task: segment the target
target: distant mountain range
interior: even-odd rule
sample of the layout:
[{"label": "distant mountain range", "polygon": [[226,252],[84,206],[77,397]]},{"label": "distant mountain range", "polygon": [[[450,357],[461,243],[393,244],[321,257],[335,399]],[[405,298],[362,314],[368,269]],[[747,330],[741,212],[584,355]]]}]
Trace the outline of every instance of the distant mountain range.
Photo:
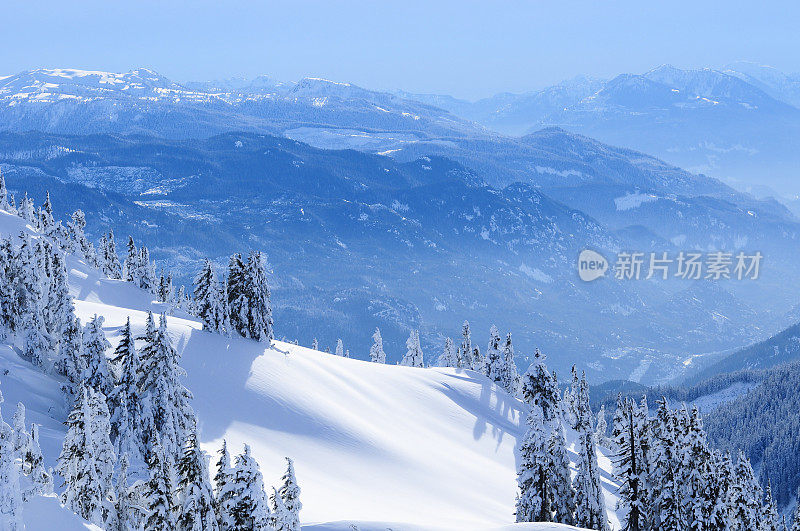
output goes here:
[{"label": "distant mountain range", "polygon": [[[210,256],[223,265],[230,253],[254,246],[266,251],[273,266],[279,334],[309,344],[314,336],[331,347],[340,336],[355,355],[367,353],[371,328],[379,324],[397,359],[410,327],[422,327],[425,346],[433,358],[445,335],[456,335],[464,318],[471,319],[480,346],[491,324],[512,331],[523,359],[536,345],[544,348],[560,373],[581,357],[594,380],[614,378],[660,383],[683,373],[691,359],[717,360],[723,352],[753,342],[791,324],[800,290],[785,280],[800,274],[797,258],[800,225],[785,207],[773,200],[759,200],[705,175],[691,173],[635,150],[620,148],[552,126],[517,138],[498,133],[463,116],[452,99],[372,91],[348,84],[310,78],[286,84],[265,78],[178,84],[144,68],[123,74],[57,69],[29,71],[0,80],[0,167],[14,192],[28,191],[41,202],[46,188],[58,193],[62,214],[80,207],[103,225],[88,227],[95,235],[112,226],[120,238],[129,233],[151,246],[154,257],[188,283],[201,257]],[[795,108],[734,75],[708,72],[704,81],[694,74],[665,68],[611,82],[578,78],[516,107],[514,95],[505,95],[509,117],[549,106],[584,108],[590,114],[603,105],[622,117],[624,106],[670,105],[681,121],[718,105],[664,88],[666,81],[705,90],[709,100],[728,93],[725,108],[750,111],[732,101],[746,97],[760,109],[786,113]],[[762,278],[753,282],[621,282],[610,278],[589,284],[579,281],[575,269],[576,254],[585,247],[600,250],[611,260],[619,250],[675,253],[681,250],[759,250],[766,256]]]}]

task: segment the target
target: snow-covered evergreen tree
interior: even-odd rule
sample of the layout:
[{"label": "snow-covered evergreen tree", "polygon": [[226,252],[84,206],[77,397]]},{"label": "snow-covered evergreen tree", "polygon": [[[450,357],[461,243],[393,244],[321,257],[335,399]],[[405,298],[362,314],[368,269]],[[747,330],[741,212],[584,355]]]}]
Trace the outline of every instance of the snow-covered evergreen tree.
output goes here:
[{"label": "snow-covered evergreen tree", "polygon": [[575,526],[604,531],[608,528],[604,497],[602,492],[593,431],[591,427],[591,413],[589,405],[588,387],[584,375],[581,380],[577,400],[577,420],[578,442],[576,450],[578,454],[576,466],[577,472],[573,481],[576,497]]},{"label": "snow-covered evergreen tree", "polygon": [[379,328],[376,327],[374,334],[372,335],[373,343],[370,349],[370,362],[384,364],[386,363],[386,355],[383,349],[383,343],[381,335]]},{"label": "snow-covered evergreen tree", "polygon": [[522,395],[525,402],[530,405],[536,405],[541,408],[546,421],[550,421],[554,419],[560,408],[559,401],[559,391],[555,381],[544,363],[546,357],[537,348],[534,355],[534,359],[522,379]]},{"label": "snow-covered evergreen tree", "polygon": [[111,346],[106,337],[102,327],[104,322],[104,318],[95,314],[93,318],[86,326],[83,333],[83,349],[87,367],[83,376],[84,384],[100,392],[105,396],[110,396],[114,383],[105,352]]},{"label": "snow-covered evergreen tree", "polygon": [[264,530],[269,529],[270,512],[267,498],[264,488],[263,479],[258,464],[251,455],[249,446],[245,445],[243,453],[236,456],[235,466],[228,491],[228,495],[224,497],[223,501],[231,505],[231,517],[232,523],[229,529],[242,530]]},{"label": "snow-covered evergreen tree", "polygon": [[469,323],[465,320],[462,326],[462,342],[459,347],[457,354],[459,362],[458,367],[466,369],[472,369],[474,362],[474,351],[471,340],[471,333]]},{"label": "snow-covered evergreen tree", "polygon": [[274,339],[271,297],[263,258],[260,252],[255,251],[250,253],[246,267],[246,275],[249,318],[248,317],[249,337],[262,342],[270,341]]},{"label": "snow-covered evergreen tree", "polygon": [[91,387],[84,387],[79,392],[75,405],[66,422],[68,428],[56,470],[64,480],[65,491],[61,494],[61,502],[89,521],[102,526],[109,511],[107,497],[112,486],[112,474],[115,458],[110,439],[110,421],[105,396],[100,392]]},{"label": "snow-covered evergreen tree", "polygon": [[286,523],[291,531],[300,531],[300,526],[299,513],[302,508],[302,504],[300,500],[300,488],[297,482],[295,474],[293,460],[286,456],[287,465],[287,469],[281,479],[281,485],[278,490],[278,494],[282,500],[287,513]]},{"label": "snow-covered evergreen tree", "polygon": [[407,351],[400,363],[400,365],[412,367],[424,367],[423,353],[421,348],[418,331],[412,329],[406,343]]},{"label": "snow-covered evergreen tree", "polygon": [[52,238],[56,238],[56,224],[54,220],[53,211],[49,190],[46,194],[46,199],[39,213],[39,222],[38,229],[45,235]]},{"label": "snow-covered evergreen tree", "polygon": [[437,361],[437,365],[440,367],[448,367],[455,368],[459,367],[459,363],[458,356],[451,338],[447,337],[446,336],[443,350]]},{"label": "snow-covered evergreen tree", "polygon": [[547,456],[550,461],[548,468],[550,475],[548,486],[552,501],[553,521],[569,525],[574,525],[575,499],[575,494],[572,484],[569,456],[568,454],[564,429],[560,417],[550,422],[550,433],[547,443]]},{"label": "snow-covered evergreen tree", "polygon": [[137,276],[139,281],[139,287],[144,290],[152,294],[156,294],[157,288],[156,268],[154,263],[150,260],[149,249],[143,246],[139,249],[138,268],[138,272]]},{"label": "snow-covered evergreen tree", "polygon": [[517,396],[521,390],[521,379],[518,373],[515,361],[515,357],[511,334],[510,331],[506,337],[503,347],[502,357],[503,361],[502,369],[500,373],[500,384],[507,392],[513,396]]},{"label": "snow-covered evergreen tree", "polygon": [[551,460],[548,455],[548,435],[543,414],[540,406],[533,404],[526,420],[527,430],[519,449],[520,461],[517,477],[519,491],[516,503],[516,522],[552,522],[552,497],[553,491],[550,486],[550,472],[549,467]]},{"label": "snow-covered evergreen tree", "polygon": [[178,481],[178,508],[177,529],[184,531],[211,531],[219,529],[214,507],[214,498],[208,474],[204,452],[200,449],[196,433],[191,432],[185,442],[182,455],[177,463]]},{"label": "snow-covered evergreen tree", "polygon": [[8,190],[6,186],[5,180],[2,174],[2,170],[0,170],[0,209],[10,213],[14,213],[9,202],[9,194]]},{"label": "snow-covered evergreen tree", "polygon": [[502,351],[501,338],[498,330],[496,326],[492,325],[490,329],[490,336],[484,360],[483,371],[489,380],[495,383],[499,386],[503,386],[504,364],[504,359]]},{"label": "snow-covered evergreen tree", "polygon": [[249,313],[247,291],[247,278],[245,265],[240,254],[235,254],[230,257],[228,266],[227,285],[228,304],[230,315],[231,328],[244,337],[249,337]]},{"label": "snow-covered evergreen tree", "polygon": [[223,438],[222,448],[218,451],[219,455],[216,466],[216,472],[214,476],[214,495],[217,518],[219,525],[222,530],[233,529],[234,521],[233,509],[236,502],[233,479],[233,469],[226,442]]},{"label": "snow-covered evergreen tree", "polygon": [[196,277],[194,283],[194,294],[196,315],[200,318],[203,323],[204,329],[214,332],[222,332],[224,328],[224,321],[225,319],[221,289],[214,273],[212,264],[209,260],[205,260],[203,267],[200,272]]},{"label": "snow-covered evergreen tree", "polygon": [[134,283],[135,285],[139,284],[140,265],[139,264],[139,252],[132,237],[129,236],[126,248],[126,256],[123,262],[122,275],[123,280]]},{"label": "snow-covered evergreen tree", "polygon": [[53,493],[53,478],[51,473],[44,467],[44,461],[40,446],[40,441],[38,425],[32,423],[29,437],[21,455],[21,466],[23,474],[28,477],[30,485],[30,490],[23,495],[26,500],[33,495],[48,495]]},{"label": "snow-covered evergreen tree", "polygon": [[[17,453],[14,448],[15,437],[12,428],[3,419],[1,410],[0,413],[0,529],[11,531],[21,531],[25,529],[22,512],[23,508],[22,495],[19,477],[19,470],[17,464]],[[4,400],[0,392],[0,406]]]},{"label": "snow-covered evergreen tree", "polygon": [[101,270],[109,279],[122,279],[122,267],[116,249],[116,245],[113,230],[111,230],[106,237],[104,234],[100,247],[100,254]]},{"label": "snow-covered evergreen tree", "polygon": [[629,399],[624,400],[620,397],[614,419],[613,432],[615,447],[617,452],[614,458],[615,475],[620,484],[619,493],[619,504],[625,511],[624,531],[639,531],[646,528],[646,514],[645,494],[647,475],[644,439],[648,436],[646,429],[647,419],[633,401]]},{"label": "snow-covered evergreen tree", "polygon": [[608,448],[610,448],[612,442],[609,438],[607,432],[608,428],[605,416],[605,406],[602,405],[596,416],[595,427],[595,438],[598,445]]},{"label": "snow-covered evergreen tree", "polygon": [[343,343],[341,339],[337,339],[337,341],[335,349],[335,355],[341,357],[345,356],[344,355],[344,350]]},{"label": "snow-covered evergreen tree", "polygon": [[86,222],[84,213],[79,209],[72,214],[71,220],[67,226],[67,252],[74,253],[85,260],[88,265],[95,267],[99,264],[97,258],[94,248],[85,235]]},{"label": "snow-covered evergreen tree", "polygon": [[138,531],[136,512],[135,501],[130,488],[128,475],[129,459],[128,454],[121,454],[119,470],[116,476],[116,481],[114,491],[114,500],[113,517],[110,522],[109,531]]},{"label": "snow-covered evergreen tree", "polygon": [[171,468],[171,462],[166,456],[157,436],[155,436],[147,459],[149,478],[144,487],[142,498],[144,502],[145,516],[145,529],[162,530],[175,529],[175,518],[174,513],[175,503],[173,495],[174,490],[173,483],[173,472]]}]

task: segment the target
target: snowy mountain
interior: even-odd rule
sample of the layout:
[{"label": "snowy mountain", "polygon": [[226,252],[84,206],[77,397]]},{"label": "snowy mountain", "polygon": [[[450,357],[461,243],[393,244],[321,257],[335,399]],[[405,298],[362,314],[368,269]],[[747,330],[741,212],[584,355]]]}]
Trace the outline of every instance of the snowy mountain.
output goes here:
[{"label": "snowy mountain", "polygon": [[[249,443],[268,484],[277,480],[284,468],[283,456],[292,455],[302,491],[304,529],[349,529],[353,523],[363,530],[382,529],[389,525],[394,529],[565,529],[547,524],[506,525],[513,520],[516,466],[515,450],[523,430],[519,425],[527,407],[475,372],[450,369],[423,369],[376,364],[338,357],[279,341],[269,345],[237,337],[228,337],[201,330],[201,324],[186,314],[168,317],[168,334],[187,373],[185,383],[195,396],[191,403],[198,417],[202,446],[213,456],[224,438],[231,449],[238,452],[244,443]],[[166,307],[129,283],[107,279],[75,257],[68,257],[70,294],[75,298],[76,315],[87,323],[95,314],[104,317],[103,330],[112,344],[106,352],[110,355],[119,340],[126,319],[130,318],[135,337],[144,331],[147,311],[162,312]],[[6,345],[0,346],[0,387],[5,398],[4,409],[20,400],[26,406],[29,421],[39,423],[45,464],[54,465],[64,434],[63,422],[69,408],[59,390],[61,382],[20,358],[16,350]],[[24,509],[29,530],[47,529],[75,518],[53,505],[56,501],[35,499]],[[598,454],[610,523],[618,528],[611,465],[604,450]],[[21,219],[0,211],[0,236],[9,237],[30,230]],[[570,431],[568,438],[571,450],[576,436]]]}]

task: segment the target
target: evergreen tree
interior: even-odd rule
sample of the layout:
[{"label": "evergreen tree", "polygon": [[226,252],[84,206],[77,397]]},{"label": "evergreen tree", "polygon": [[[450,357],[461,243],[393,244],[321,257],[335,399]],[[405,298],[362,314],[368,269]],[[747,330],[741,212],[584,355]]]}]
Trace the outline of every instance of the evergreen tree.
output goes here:
[{"label": "evergreen tree", "polygon": [[677,421],[675,413],[670,410],[666,398],[657,402],[658,407],[655,418],[650,422],[651,441],[648,459],[649,473],[648,490],[645,494],[646,512],[649,516],[648,523],[652,529],[662,529],[666,531],[677,531],[683,528],[684,519],[681,513],[683,504],[681,496],[680,487],[676,474],[679,466],[677,446]]},{"label": "evergreen tree", "polygon": [[490,329],[490,336],[486,352],[483,371],[489,380],[502,387],[503,383],[504,369],[504,358],[500,348],[502,348],[500,335],[496,326],[492,325]]},{"label": "evergreen tree", "polygon": [[21,218],[30,224],[34,229],[38,229],[38,219],[35,213],[35,210],[33,202],[28,196],[26,191],[23,198],[20,202],[18,213]]},{"label": "evergreen tree", "polygon": [[575,526],[580,527],[605,531],[607,527],[607,520],[604,497],[602,492],[593,431],[591,427],[591,412],[589,406],[588,386],[584,375],[581,380],[577,399],[578,435],[579,440],[577,447],[578,457],[576,466],[577,472],[573,482],[576,494]]},{"label": "evergreen tree", "polygon": [[800,488],[798,490],[795,507],[794,515],[791,526],[790,531],[800,531]]},{"label": "evergreen tree", "polygon": [[46,199],[39,213],[39,230],[48,237],[55,238],[56,234],[55,233],[56,226],[53,215],[53,210],[49,192],[46,192]]},{"label": "evergreen tree", "polygon": [[250,324],[249,323],[249,303],[247,295],[247,277],[244,263],[240,254],[235,254],[230,257],[228,268],[227,283],[228,304],[230,316],[231,328],[244,337],[249,337]]},{"label": "evergreen tree", "polygon": [[572,484],[569,459],[564,429],[560,417],[551,422],[550,435],[547,444],[547,456],[551,462],[546,466],[550,473],[550,479],[548,483],[554,516],[552,521],[570,525],[574,524],[575,494]]},{"label": "evergreen tree", "polygon": [[65,376],[69,382],[69,388],[70,394],[74,395],[78,385],[82,382],[83,376],[87,368],[86,359],[83,347],[83,330],[79,318],[73,318],[65,330],[62,337],[59,350],[59,355],[55,364],[55,368],[58,374]]},{"label": "evergreen tree", "polygon": [[30,434],[21,456],[22,468],[22,472],[30,479],[31,487],[30,492],[23,496],[27,499],[32,495],[36,494],[41,495],[50,495],[53,491],[53,481],[52,474],[44,467],[44,461],[39,442],[40,438],[37,424],[32,424]]},{"label": "evergreen tree", "polygon": [[781,529],[781,520],[779,516],[775,502],[772,495],[771,483],[767,481],[766,495],[761,513],[761,517],[758,529],[765,531],[776,531]]},{"label": "evergreen tree", "polygon": [[178,363],[178,354],[172,346],[167,329],[166,315],[161,315],[158,331],[147,330],[146,346],[142,350],[142,369],[143,375],[140,381],[140,389],[142,396],[148,398],[152,413],[152,419],[161,443],[167,455],[174,455],[178,453],[181,444],[195,429],[195,417],[190,405],[191,393],[181,384],[180,379],[185,373]]},{"label": "evergreen tree", "polygon": [[123,262],[122,275],[123,280],[139,285],[140,264],[139,266],[139,252],[132,237],[129,236],[126,248],[126,256]]},{"label": "evergreen tree", "polygon": [[71,220],[67,226],[67,252],[74,253],[85,260],[88,265],[95,267],[99,264],[93,247],[86,237],[85,232],[86,223],[84,214],[81,210],[77,210],[72,215]]},{"label": "evergreen tree", "polygon": [[646,513],[644,500],[645,480],[647,475],[646,464],[644,456],[643,440],[646,436],[645,430],[646,418],[642,418],[640,410],[632,400],[619,398],[617,412],[614,418],[613,435],[617,453],[614,458],[615,474],[620,484],[619,493],[619,505],[625,508],[626,516],[623,527],[623,531],[640,531],[646,527],[645,518]]},{"label": "evergreen tree", "polygon": [[[19,470],[17,464],[17,454],[14,448],[14,434],[12,428],[4,421],[0,410],[0,529],[12,531],[21,531],[25,529],[22,516],[23,503],[19,477]],[[0,406],[3,401],[2,394],[0,394]],[[2,180],[0,180],[0,186],[4,186]]]},{"label": "evergreen tree", "polygon": [[452,339],[448,337],[445,340],[444,348],[441,355],[439,356],[437,364],[440,367],[446,367],[457,368],[459,365],[458,358]]},{"label": "evergreen tree", "polygon": [[85,385],[99,391],[105,396],[110,396],[114,383],[109,367],[105,352],[111,346],[106,337],[102,327],[105,319],[101,316],[95,315],[91,321],[87,324],[83,333],[84,353],[87,368],[84,373],[83,378]]},{"label": "evergreen tree", "polygon": [[18,318],[19,309],[15,283],[16,275],[15,268],[16,262],[14,250],[10,240],[6,238],[0,238],[0,341],[6,340],[10,334],[14,331]]},{"label": "evergreen tree", "polygon": [[122,267],[117,253],[113,230],[110,230],[108,235],[103,237],[103,238],[100,250],[101,256],[101,265],[102,271],[109,279],[122,279]]},{"label": "evergreen tree", "polygon": [[292,531],[300,531],[300,526],[299,513],[302,508],[302,504],[300,501],[300,488],[296,480],[293,462],[294,461],[286,456],[287,465],[287,469],[281,479],[281,485],[277,491],[282,500],[285,508],[288,515],[287,520],[289,527]]},{"label": "evergreen tree", "polygon": [[411,330],[409,337],[406,342],[407,351],[400,363],[400,365],[412,367],[424,367],[423,354],[420,343],[418,330]]},{"label": "evergreen tree", "polygon": [[211,262],[209,260],[205,260],[203,267],[195,279],[194,286],[194,293],[196,314],[203,322],[204,329],[214,332],[219,332],[223,331],[224,314],[223,310],[221,294],[219,284],[216,279]]},{"label": "evergreen tree", "polygon": [[68,275],[65,257],[59,252],[55,252],[52,257],[51,278],[49,286],[46,309],[44,314],[46,327],[52,338],[60,339],[74,319],[74,306],[72,298],[69,292]]},{"label": "evergreen tree", "polygon": [[270,517],[270,527],[276,531],[299,531],[299,528],[292,528],[292,518],[284,504],[283,500],[274,487],[273,492],[270,496],[270,499],[272,510]]},{"label": "evergreen tree", "polygon": [[0,170],[0,209],[10,213],[14,213],[9,202],[9,194],[6,185],[5,180],[2,174],[2,170]]},{"label": "evergreen tree", "polygon": [[595,433],[596,444],[609,448],[611,447],[611,442],[607,434],[607,423],[605,417],[605,406],[602,405],[596,416]]},{"label": "evergreen tree", "polygon": [[531,406],[536,405],[541,408],[546,421],[550,421],[554,419],[559,409],[559,391],[554,379],[548,370],[544,362],[546,357],[536,348],[533,361],[529,367],[522,380],[522,395],[525,402]]},{"label": "evergreen tree", "polygon": [[166,457],[156,435],[148,457],[149,479],[144,487],[142,496],[146,513],[145,522],[145,529],[162,530],[174,529],[176,524],[173,512],[175,505],[173,495],[173,475],[170,462]]},{"label": "evergreen tree", "polygon": [[265,530],[269,528],[270,513],[266,495],[264,490],[263,479],[257,463],[251,456],[249,446],[245,445],[244,452],[236,457],[235,467],[231,481],[229,498],[232,502],[231,514],[232,522],[230,529],[237,530]]},{"label": "evergreen tree", "polygon": [[458,367],[466,369],[472,369],[474,361],[474,350],[471,341],[471,333],[469,323],[465,320],[462,326],[462,341],[457,354],[459,362]]},{"label": "evergreen tree", "polygon": [[226,441],[224,440],[221,448],[218,452],[220,456],[216,465],[217,469],[214,479],[214,493],[218,522],[221,529],[226,530],[231,529],[234,524],[233,508],[236,502],[233,479],[233,470],[229,453],[228,453]]},{"label": "evergreen tree", "polygon": [[553,501],[549,466],[551,461],[548,455],[548,435],[545,428],[545,422],[541,409],[538,405],[533,405],[526,421],[528,427],[520,447],[520,463],[517,475],[519,491],[516,503],[516,522],[552,522],[552,505]]},{"label": "evergreen tree", "polygon": [[177,529],[184,531],[215,530],[219,529],[214,508],[214,498],[208,475],[205,456],[199,447],[196,432],[191,432],[185,442],[183,453],[177,463],[179,497],[178,501],[179,513],[177,520]]},{"label": "evergreen tree", "polygon": [[343,343],[341,339],[337,339],[337,342],[335,350],[335,355],[338,356],[342,357],[344,356],[344,352]]},{"label": "evergreen tree", "polygon": [[139,281],[139,287],[144,290],[152,294],[155,294],[157,290],[157,285],[155,265],[150,259],[149,251],[147,247],[142,246],[139,251],[139,255],[138,264],[139,268],[137,276]]},{"label": "evergreen tree", "polygon": [[102,526],[109,510],[106,500],[110,489],[113,466],[115,459],[109,436],[110,432],[109,416],[104,395],[90,386],[79,391],[75,405],[66,422],[68,428],[56,470],[64,480],[65,490],[61,496],[61,502],[72,510],[91,522]]},{"label": "evergreen tree", "polygon": [[270,291],[261,253],[255,251],[250,253],[246,268],[247,292],[249,317],[248,321],[249,327],[249,337],[261,342],[270,342],[274,339],[273,326],[273,321]]},{"label": "evergreen tree", "polygon": [[134,500],[128,484],[128,476],[129,458],[127,454],[121,454],[119,471],[117,475],[114,493],[114,507],[112,524],[109,531],[137,531],[138,527],[136,523]]},{"label": "evergreen tree", "polygon": [[370,349],[370,362],[384,364],[386,363],[386,355],[383,349],[383,344],[381,334],[379,328],[376,328],[374,333],[372,337],[373,341],[373,344]]},{"label": "evergreen tree", "polygon": [[503,360],[502,369],[500,375],[500,384],[507,392],[513,396],[517,396],[520,392],[521,380],[516,367],[514,351],[512,340],[511,333],[507,333],[502,354]]},{"label": "evergreen tree", "polygon": [[312,342],[311,349],[314,350],[319,350],[319,344],[317,338],[315,337]]}]

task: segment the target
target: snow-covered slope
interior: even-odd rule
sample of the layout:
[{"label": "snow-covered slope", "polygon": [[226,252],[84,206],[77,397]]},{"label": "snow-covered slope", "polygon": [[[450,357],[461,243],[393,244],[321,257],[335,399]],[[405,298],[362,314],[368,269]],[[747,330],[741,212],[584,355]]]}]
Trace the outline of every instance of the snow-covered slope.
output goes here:
[{"label": "snow-covered slope", "polygon": [[[302,519],[309,529],[349,529],[352,522],[358,522],[359,529],[393,529],[436,529],[498,528],[513,522],[515,491],[515,449],[525,414],[523,405],[476,373],[444,369],[422,369],[380,365],[335,356],[278,341],[270,346],[241,338],[230,338],[202,331],[199,323],[184,316],[168,317],[170,335],[188,374],[186,384],[194,394],[193,406],[200,420],[201,442],[209,453],[217,451],[223,438],[236,453],[248,442],[261,466],[267,484],[276,483],[285,465],[283,456],[293,456],[302,492]],[[104,329],[113,346],[126,319],[130,316],[135,336],[143,330],[147,309],[162,310],[147,294],[124,282],[105,279],[81,262],[69,259],[70,285],[78,314],[84,322],[97,313],[105,317]],[[28,421],[42,424],[43,451],[48,464],[52,466],[60,448],[66,405],[61,402],[58,382],[31,367],[6,346],[0,349],[0,384],[8,405],[22,400],[28,408]],[[609,460],[602,453],[599,458],[611,521],[618,529]],[[21,219],[0,212],[0,236],[16,235],[25,227]],[[552,526],[537,526],[533,529],[557,529]],[[570,444],[575,442],[574,434],[567,434]]]}]

